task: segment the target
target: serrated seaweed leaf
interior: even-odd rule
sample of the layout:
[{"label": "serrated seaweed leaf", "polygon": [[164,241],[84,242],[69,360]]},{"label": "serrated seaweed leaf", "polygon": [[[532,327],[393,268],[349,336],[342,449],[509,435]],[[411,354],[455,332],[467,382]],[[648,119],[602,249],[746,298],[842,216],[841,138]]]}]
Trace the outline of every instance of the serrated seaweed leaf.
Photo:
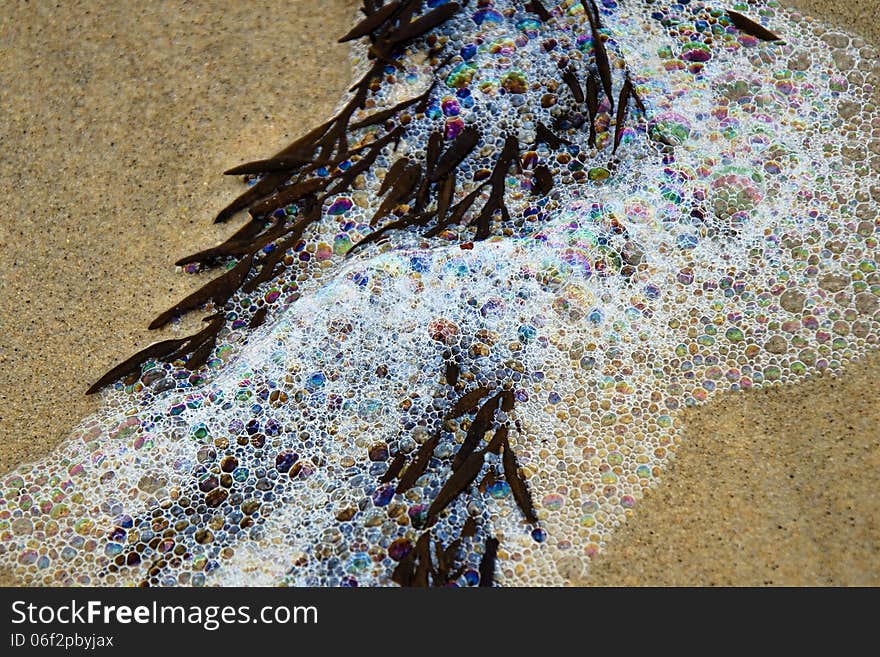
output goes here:
[{"label": "serrated seaweed leaf", "polygon": [[484,397],[491,392],[491,388],[481,386],[467,393],[458,399],[458,400],[447,413],[444,417],[444,420],[454,419],[474,409],[479,401]]},{"label": "serrated seaweed leaf", "polygon": [[546,22],[552,18],[551,14],[539,0],[531,0],[524,5],[526,11],[536,14],[542,21]]},{"label": "serrated seaweed leaf", "polygon": [[224,171],[224,175],[254,175],[275,172],[291,172],[297,168],[313,161],[312,155],[290,155],[249,162],[241,164]]},{"label": "serrated seaweed leaf", "polygon": [[462,8],[458,3],[452,2],[433,9],[419,18],[415,20],[402,25],[388,36],[389,43],[393,45],[398,45],[412,40],[419,37],[452,18]]},{"label": "serrated seaweed leaf", "polygon": [[385,216],[397,206],[413,195],[422,176],[422,170],[420,166],[416,164],[408,164],[392,184],[390,192],[371,219],[369,225],[374,226],[378,220]]},{"label": "serrated seaweed leaf", "polygon": [[560,137],[554,133],[551,129],[541,122],[538,122],[536,126],[536,144],[545,143],[553,150],[558,150],[563,144],[568,145],[572,143],[568,140]]},{"label": "serrated seaweed leaf", "polygon": [[485,454],[481,451],[473,453],[464,461],[460,467],[453,472],[430,505],[427,516],[427,523],[430,527],[437,517],[453,500],[473,483],[483,466]]},{"label": "serrated seaweed leaf", "polygon": [[284,173],[273,173],[265,176],[252,186],[236,198],[219,212],[215,218],[213,223],[223,223],[239,212],[249,207],[263,198],[273,193],[276,188],[284,182],[287,177]]},{"label": "serrated seaweed leaf", "polygon": [[216,335],[204,341],[198,348],[196,348],[187,360],[185,364],[185,368],[190,371],[195,371],[205,364],[213,350],[216,343]]},{"label": "serrated seaweed leaf", "polygon": [[326,189],[326,195],[331,196],[346,191],[358,176],[366,171],[375,161],[384,148],[393,141],[400,139],[404,131],[402,127],[398,126],[393,130],[370,144],[369,148],[363,156],[355,162],[337,178],[333,179],[333,183],[330,187]]},{"label": "serrated seaweed leaf", "polygon": [[502,463],[505,479],[510,488],[516,502],[527,521],[531,523],[537,523],[538,520],[535,514],[530,492],[526,483],[519,471],[519,466],[515,455],[510,445],[509,441],[505,440],[503,446]]},{"label": "serrated seaweed leaf", "polygon": [[486,451],[495,454],[500,454],[503,446],[508,441],[509,432],[509,428],[507,424],[502,424],[495,432],[492,438],[486,448]]},{"label": "serrated seaweed leaf", "polygon": [[601,19],[597,5],[595,4],[595,0],[581,0],[581,3],[588,15],[590,15],[595,21],[597,28],[601,28],[602,26]]},{"label": "serrated seaweed leaf", "polygon": [[466,213],[474,203],[481,192],[485,185],[480,185],[473,190],[458,203],[454,207],[452,212],[444,219],[440,221],[431,229],[425,233],[425,237],[434,237],[449,226],[455,224],[459,223]]},{"label": "serrated seaweed leaf", "polygon": [[491,397],[481,406],[467,432],[466,437],[455,456],[452,466],[453,470],[457,470],[476,448],[488,430],[499,407],[505,412],[511,410],[513,406],[513,394],[509,391],[503,391]]},{"label": "serrated seaweed leaf", "polygon": [[424,473],[439,442],[440,438],[439,430],[421,446],[417,453],[416,459],[403,473],[396,488],[396,493],[402,493],[408,490],[414,485],[416,480]]},{"label": "serrated seaweed leaf", "polygon": [[107,385],[125,376],[138,371],[143,364],[150,360],[159,360],[177,351],[190,340],[191,336],[185,338],[166,340],[153,343],[112,368],[99,379],[86,391],[86,395],[91,395]]},{"label": "serrated seaweed leaf", "polygon": [[512,163],[516,163],[519,167],[519,146],[517,138],[512,135],[508,135],[488,182],[491,188],[489,197],[480,212],[470,223],[478,225],[474,240],[480,241],[490,237],[490,220],[496,211],[500,211],[504,222],[509,221],[509,212],[504,202],[504,193],[507,173]]},{"label": "serrated seaweed leaf", "polygon": [[619,94],[617,109],[614,138],[612,153],[615,153],[620,143],[627,115],[628,105],[632,87],[628,76],[624,82]]},{"label": "serrated seaweed leaf", "polygon": [[250,246],[259,233],[265,229],[266,221],[251,218],[227,240],[219,245],[184,257],[175,262],[176,267],[194,263],[208,263],[221,257],[238,256],[242,255],[250,250]]},{"label": "serrated seaweed leaf", "polygon": [[395,116],[401,111],[412,105],[425,100],[433,89],[434,85],[432,84],[425,93],[399,103],[394,106],[370,115],[365,118],[350,125],[350,130],[356,130],[374,125],[381,124]]},{"label": "serrated seaweed leaf", "polygon": [[[309,159],[317,143],[330,129],[336,119],[335,118],[317,126],[304,135],[298,138],[271,158],[242,164],[227,170],[224,175],[260,173],[272,170],[279,171],[289,171],[288,166],[297,166],[296,162]],[[260,184],[260,180],[255,186]]]},{"label": "serrated seaweed leaf", "polygon": [[441,154],[444,137],[442,132],[434,131],[428,138],[426,149],[426,176],[428,180],[432,180],[434,173],[434,169]]},{"label": "serrated seaweed leaf", "polygon": [[268,306],[262,306],[257,310],[251,318],[248,324],[248,328],[251,329],[257,328],[263,324],[266,318],[268,310]]},{"label": "serrated seaweed leaf", "polygon": [[598,112],[599,105],[598,96],[599,86],[594,75],[589,74],[586,85],[586,102],[588,111],[589,129],[589,135],[588,142],[591,147],[596,147],[596,132],[595,123]]},{"label": "serrated seaweed leaf", "polygon": [[456,187],[456,172],[453,170],[449,175],[440,182],[437,200],[436,216],[438,224],[444,222],[452,202]]},{"label": "serrated seaweed leaf", "polygon": [[176,316],[199,307],[212,300],[218,306],[223,305],[236,290],[240,288],[251,268],[254,256],[248,255],[227,272],[207,284],[161,314],[149,325],[149,329],[156,329],[163,326]]},{"label": "serrated seaweed leaf", "polygon": [[379,241],[387,233],[391,231],[405,228],[415,223],[417,217],[406,216],[400,219],[395,220],[385,224],[368,234],[357,242],[346,252],[345,257],[347,258],[353,255],[357,251],[369,244]]},{"label": "serrated seaweed leaf", "polygon": [[436,182],[448,174],[460,164],[470,153],[477,145],[481,136],[478,130],[470,126],[468,126],[458,135],[450,146],[440,157],[434,169],[433,167],[430,177],[431,182]]},{"label": "serrated seaweed leaf", "polygon": [[774,41],[781,40],[781,37],[764,27],[755,21],[742,14],[732,10],[727,10],[726,12],[734,24],[739,30],[764,41]]},{"label": "serrated seaweed leaf", "polygon": [[86,395],[93,394],[105,386],[125,376],[138,372],[143,364],[151,360],[162,360],[168,362],[200,348],[204,344],[209,342],[213,346],[217,334],[223,325],[224,319],[221,313],[206,317],[203,321],[209,322],[208,326],[189,336],[183,338],[160,341],[150,345],[114,367],[106,373],[87,390]]},{"label": "serrated seaweed leaf", "polygon": [[361,21],[345,35],[338,40],[339,44],[366,36],[376,31],[389,21],[400,8],[401,4],[399,0],[392,0]]},{"label": "serrated seaweed leaf", "polygon": [[614,109],[613,86],[611,72],[610,63],[606,49],[598,30],[599,26],[598,14],[595,18],[592,11],[586,11],[590,24],[593,49],[596,66],[598,70],[602,86],[610,104],[612,112]]},{"label": "serrated seaweed leaf", "polygon": [[[275,244],[275,248],[266,256],[259,261],[260,269],[259,273],[242,286],[243,291],[249,293],[253,291],[261,284],[271,279],[278,263],[283,259],[287,251],[297,244],[306,228],[320,218],[320,207],[315,206],[300,219],[286,230],[283,240]],[[257,244],[255,250],[262,249],[268,242],[261,244]]]},{"label": "serrated seaweed leaf", "polygon": [[453,460],[452,467],[453,471],[457,471],[470,457],[483,438],[491,423],[497,404],[496,398],[494,396],[482,406],[476,415],[469,427],[464,441],[460,447]]},{"label": "serrated seaweed leaf", "polygon": [[480,577],[479,584],[480,587],[490,587],[494,584],[495,566],[499,542],[496,537],[491,537],[486,540],[484,547],[484,551],[479,566],[479,573]]},{"label": "serrated seaweed leaf", "polygon": [[[218,246],[183,258],[174,264],[181,266],[192,263],[210,264],[219,257],[237,257],[252,253],[262,248],[271,242],[285,234],[290,229],[285,226],[285,221],[283,217],[277,217],[267,230],[249,239],[231,239]],[[260,219],[252,219],[251,224],[263,225],[264,221]]]},{"label": "serrated seaweed leaf", "polygon": [[575,74],[570,70],[565,70],[562,74],[562,78],[567,87],[569,88],[577,104],[583,103],[585,99],[583,91]]},{"label": "serrated seaweed leaf", "polygon": [[381,184],[378,195],[382,197],[397,180],[400,176],[410,165],[410,160],[406,157],[401,157],[389,168]]},{"label": "serrated seaweed leaf", "polygon": [[266,215],[279,208],[286,206],[310,196],[325,188],[330,181],[330,178],[314,177],[282,188],[264,200],[252,206],[249,210],[252,216],[257,217]]},{"label": "serrated seaweed leaf", "polygon": [[397,478],[406,462],[406,457],[402,454],[397,454],[392,461],[387,470],[380,479],[380,483],[387,483]]},{"label": "serrated seaweed leaf", "polygon": [[533,171],[533,194],[541,196],[546,196],[552,189],[554,184],[552,174],[546,165],[541,164],[535,167]]}]

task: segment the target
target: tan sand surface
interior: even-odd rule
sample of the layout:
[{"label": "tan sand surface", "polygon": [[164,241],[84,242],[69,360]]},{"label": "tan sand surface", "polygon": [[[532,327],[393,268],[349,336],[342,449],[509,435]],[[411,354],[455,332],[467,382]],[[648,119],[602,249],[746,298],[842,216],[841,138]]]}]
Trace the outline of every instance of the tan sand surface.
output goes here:
[{"label": "tan sand surface", "polygon": [[[209,220],[237,191],[239,183],[218,174],[228,166],[271,153],[332,112],[350,78],[346,47],[334,43],[354,16],[355,0],[283,0],[138,3],[90,0],[62,3],[8,1],[0,6],[0,395],[0,473],[50,452],[79,420],[99,407],[82,393],[110,365],[161,336],[144,328],[156,314],[199,286],[200,281],[175,271],[173,261],[187,252],[219,242],[240,224],[214,227]],[[724,396],[688,415],[684,442],[661,485],[638,507],[634,521],[618,532],[583,584],[880,584],[880,397],[876,390],[880,356],[849,367],[843,377],[819,377],[802,385]],[[833,19],[877,41],[877,0],[836,3]],[[824,0],[797,0],[815,15],[832,5]]]}]

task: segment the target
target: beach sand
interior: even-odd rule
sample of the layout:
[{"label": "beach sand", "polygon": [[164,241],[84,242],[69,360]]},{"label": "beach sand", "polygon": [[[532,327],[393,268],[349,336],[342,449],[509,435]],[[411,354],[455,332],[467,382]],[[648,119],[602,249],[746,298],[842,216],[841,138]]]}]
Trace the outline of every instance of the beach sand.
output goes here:
[{"label": "beach sand", "polygon": [[[82,393],[111,365],[166,334],[145,330],[152,317],[201,285],[202,279],[177,272],[173,263],[180,255],[220,242],[240,224],[213,226],[210,219],[240,188],[240,181],[219,175],[227,167],[274,152],[330,114],[350,80],[347,48],[334,43],[355,16],[355,0],[168,3],[135,4],[93,0],[61,5],[7,2],[0,9],[0,262],[0,473],[49,453],[79,420],[99,409],[98,400]],[[848,367],[841,377],[823,376],[795,386],[724,395],[686,415],[686,430],[679,451],[659,486],[637,508],[633,520],[617,532],[581,583],[604,585],[661,584],[880,584],[880,400],[876,388],[880,357],[874,355]],[[876,0],[839,4],[831,16],[824,0],[800,0],[799,5],[877,41]]]}]

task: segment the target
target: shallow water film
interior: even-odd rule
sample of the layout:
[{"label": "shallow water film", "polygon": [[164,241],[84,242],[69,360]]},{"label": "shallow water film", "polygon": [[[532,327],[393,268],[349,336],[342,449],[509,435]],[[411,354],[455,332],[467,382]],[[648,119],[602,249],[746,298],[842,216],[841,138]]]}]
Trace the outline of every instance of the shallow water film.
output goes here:
[{"label": "shallow water film", "polygon": [[247,211],[250,217],[227,243],[180,259],[185,271],[218,270],[215,282],[156,318],[156,328],[201,309],[205,329],[158,343],[115,368],[94,387],[105,395],[103,411],[82,423],[54,455],[3,476],[0,503],[0,561],[30,583],[100,585],[558,585],[579,577],[616,527],[635,513],[644,490],[657,484],[676,448],[683,409],[716,395],[836,369],[876,345],[880,303],[876,231],[880,168],[879,58],[876,49],[771,2],[468,2],[368,2],[351,36],[359,75],[337,114],[276,156],[236,168],[250,187],[218,220]]}]

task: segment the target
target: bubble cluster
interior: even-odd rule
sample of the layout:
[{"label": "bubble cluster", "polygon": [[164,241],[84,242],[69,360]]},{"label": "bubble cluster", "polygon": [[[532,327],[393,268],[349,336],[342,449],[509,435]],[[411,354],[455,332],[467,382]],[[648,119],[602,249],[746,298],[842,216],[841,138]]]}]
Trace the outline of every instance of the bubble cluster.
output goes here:
[{"label": "bubble cluster", "polygon": [[[510,585],[562,584],[581,574],[615,528],[631,516],[676,450],[683,409],[727,391],[788,382],[841,365],[875,347],[880,319],[880,275],[877,271],[880,155],[880,58],[873,46],[768,1],[733,4],[783,38],[767,42],[736,28],[722,6],[695,1],[600,1],[601,38],[609,54],[615,90],[630,79],[644,108],[632,109],[624,126],[604,93],[593,123],[559,71],[585,72],[596,55],[584,2],[546,2],[546,21],[516,2],[480,0],[410,47],[377,85],[358,119],[432,88],[424,111],[404,111],[405,138],[389,146],[346,192],[324,201],[321,217],[290,247],[267,243],[264,252],[286,247],[276,276],[231,298],[224,329],[204,367],[191,371],[180,361],[151,363],[107,392],[103,411],[82,423],[53,455],[3,476],[0,492],[0,560],[26,583],[97,585],[291,584],[336,586],[390,584],[396,567],[426,550],[447,584],[477,586],[489,539],[498,539],[496,581]],[[459,202],[488,178],[509,134],[521,144],[517,166],[502,174],[507,215],[492,213],[490,238],[475,242],[468,215],[428,237],[404,226],[347,258],[354,245],[375,230],[383,178],[399,157],[421,158],[435,131],[450,143],[470,127],[480,129],[480,145],[457,166]],[[432,506],[454,473],[453,460],[484,420],[476,437],[480,459],[472,484],[432,518]],[[453,418],[450,408],[475,390],[508,396],[481,419],[475,403]],[[412,486],[402,491],[388,471],[420,454],[430,457]],[[537,522],[525,522],[517,478],[526,482]],[[426,50],[440,49],[451,57],[440,73],[426,63]],[[552,126],[563,142],[537,140],[539,125]],[[536,194],[540,170],[554,178],[549,194]],[[278,219],[295,221],[304,209],[292,204]],[[353,147],[376,140],[378,131],[366,128]],[[490,449],[502,431],[506,448]],[[409,208],[391,207],[392,220]]]}]

